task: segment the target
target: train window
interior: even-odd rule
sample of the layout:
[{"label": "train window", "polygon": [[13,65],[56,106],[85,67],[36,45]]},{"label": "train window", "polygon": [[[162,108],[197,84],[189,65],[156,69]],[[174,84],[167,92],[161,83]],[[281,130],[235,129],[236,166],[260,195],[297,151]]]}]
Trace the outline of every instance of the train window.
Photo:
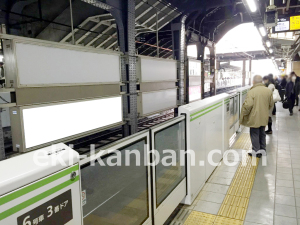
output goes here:
[{"label": "train window", "polygon": [[[102,158],[103,163],[107,166],[101,166],[96,161],[95,166],[88,165],[81,168],[81,176],[82,190],[86,195],[86,199],[83,206],[84,225],[98,224],[109,225],[141,225],[149,216],[149,212],[148,167],[144,165],[144,146],[146,143],[146,138],[119,150],[121,154],[121,166],[108,166],[107,162],[115,162],[112,158],[115,154]],[[136,154],[125,154],[125,150],[137,150],[140,154],[140,166],[136,164]],[[127,155],[129,155],[130,165],[125,165]]]},{"label": "train window", "polygon": [[[185,125],[185,120],[179,122],[168,127],[155,133],[154,140],[154,148],[159,154],[162,157],[176,158],[176,163],[173,163],[173,165],[164,165],[162,160],[156,165],[155,172],[155,184],[156,198],[156,202],[157,208],[177,186],[186,176],[185,159],[181,159],[185,161],[182,164],[180,161],[180,150],[186,151]],[[163,152],[165,150],[172,150],[175,152],[167,154]],[[171,163],[169,162],[166,160],[167,163]]]}]

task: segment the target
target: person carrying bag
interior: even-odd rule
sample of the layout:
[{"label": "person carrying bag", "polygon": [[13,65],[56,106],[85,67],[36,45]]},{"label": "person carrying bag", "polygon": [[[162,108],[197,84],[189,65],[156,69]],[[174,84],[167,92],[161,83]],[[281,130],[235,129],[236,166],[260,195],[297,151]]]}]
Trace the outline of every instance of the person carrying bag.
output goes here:
[{"label": "person carrying bag", "polygon": [[279,102],[277,101],[281,101],[281,98],[278,90],[276,88],[273,92],[273,99],[274,103]]},{"label": "person carrying bag", "polygon": [[[275,90],[278,92],[278,91],[279,90],[275,89],[275,86],[271,81],[270,76],[267,76],[263,77],[263,82],[266,87],[272,92],[272,96],[274,97],[274,93],[275,91],[275,95],[277,95],[276,94]],[[274,104],[272,108],[269,111],[268,127],[267,131],[264,132],[267,134],[272,134],[272,115],[273,109],[275,105],[275,100],[273,99]],[[275,96],[276,98],[277,98],[277,96]]]}]

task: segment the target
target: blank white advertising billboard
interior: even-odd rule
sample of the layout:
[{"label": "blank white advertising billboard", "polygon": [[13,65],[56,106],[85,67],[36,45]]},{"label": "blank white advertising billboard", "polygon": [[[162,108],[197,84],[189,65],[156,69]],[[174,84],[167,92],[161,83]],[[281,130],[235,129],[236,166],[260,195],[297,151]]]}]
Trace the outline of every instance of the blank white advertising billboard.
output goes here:
[{"label": "blank white advertising billboard", "polygon": [[90,131],[103,127],[120,122],[122,122],[122,103],[121,96],[109,98],[92,100],[70,103],[45,106],[32,108],[26,108],[22,109],[25,143],[26,148],[30,148],[36,146],[78,134]]},{"label": "blank white advertising billboard", "polygon": [[120,82],[120,56],[116,54],[109,54],[76,50],[55,47],[51,47],[32,44],[16,43],[16,57],[19,81],[19,85],[24,86],[48,86],[55,85],[78,84],[103,83],[115,83]]},{"label": "blank white advertising billboard", "polygon": [[140,57],[141,63],[141,82],[145,82],[164,81],[175,81],[177,78],[177,65],[176,67],[177,62],[174,60],[166,60],[147,57]]},{"label": "blank white advertising billboard", "polygon": [[159,111],[160,111],[171,108],[177,106],[177,90],[175,89],[167,89],[169,90],[164,90],[152,92],[146,92],[142,93],[142,101],[143,113],[144,115]]}]

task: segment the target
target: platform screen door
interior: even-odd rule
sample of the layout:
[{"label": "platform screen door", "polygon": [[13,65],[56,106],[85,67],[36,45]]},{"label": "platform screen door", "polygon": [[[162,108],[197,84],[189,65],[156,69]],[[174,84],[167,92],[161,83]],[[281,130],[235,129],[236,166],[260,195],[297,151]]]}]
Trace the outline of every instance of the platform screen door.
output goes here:
[{"label": "platform screen door", "polygon": [[[150,193],[149,166],[144,164],[145,157],[147,157],[145,146],[148,142],[149,138],[149,133],[146,132],[147,136],[143,136],[139,139],[130,143],[124,142],[122,146],[117,147],[121,155],[121,166],[107,166],[107,164],[116,162],[116,154],[113,153],[105,155],[101,158],[102,161],[106,166],[101,166],[97,161],[94,167],[89,163],[81,166],[81,175],[82,191],[85,196],[83,203],[83,209],[84,225],[92,225],[96,224],[107,225],[140,225],[150,221],[151,220],[149,199]],[[125,157],[125,152],[128,150],[134,150],[139,154],[131,154]],[[140,157],[140,165],[136,165],[137,155]],[[125,164],[126,157],[130,162],[129,166]]]},{"label": "platform screen door", "polygon": [[[156,207],[158,207],[170,194],[179,184],[186,176],[186,168],[185,163],[186,158],[185,154],[186,148],[185,125],[185,120],[178,120],[169,124],[164,124],[161,129],[157,128],[154,133],[153,140],[154,148],[160,156],[160,160],[153,169],[154,169],[155,192]],[[151,157],[156,157],[153,153]]]}]

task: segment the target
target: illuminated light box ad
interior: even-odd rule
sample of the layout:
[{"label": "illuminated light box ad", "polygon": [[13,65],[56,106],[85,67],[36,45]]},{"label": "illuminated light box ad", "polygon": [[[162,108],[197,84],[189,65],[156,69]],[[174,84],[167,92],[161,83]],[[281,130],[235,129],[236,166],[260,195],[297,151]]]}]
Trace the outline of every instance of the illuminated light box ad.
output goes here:
[{"label": "illuminated light box ad", "polygon": [[189,87],[189,100],[190,102],[193,101],[201,99],[201,86],[192,86],[194,87]]},{"label": "illuminated light box ad", "polygon": [[25,143],[26,148],[29,148],[57,140],[90,131],[116,123],[122,122],[122,102],[121,97],[108,98],[63,104],[53,105],[31,108],[22,108]]},{"label": "illuminated light box ad", "polygon": [[300,16],[291,16],[290,19],[290,30],[299,30],[300,28]]}]

